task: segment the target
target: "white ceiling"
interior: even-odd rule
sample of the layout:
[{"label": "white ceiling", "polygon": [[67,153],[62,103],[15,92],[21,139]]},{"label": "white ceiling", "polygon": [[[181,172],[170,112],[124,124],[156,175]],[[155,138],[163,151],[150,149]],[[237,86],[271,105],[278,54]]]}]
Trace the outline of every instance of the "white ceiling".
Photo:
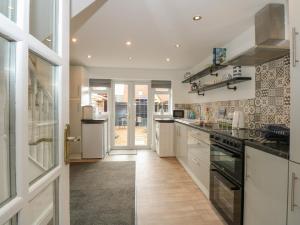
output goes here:
[{"label": "white ceiling", "polygon": [[[77,44],[71,43],[71,60],[72,64],[99,67],[128,68],[163,69],[187,69],[199,63],[211,53],[213,47],[219,47],[229,41],[248,28],[254,22],[254,14],[270,0],[109,0],[92,15],[72,36],[78,39]],[[200,15],[204,18],[197,22],[192,21],[194,15]],[[132,47],[127,47],[124,43],[129,40],[132,42]],[[173,45],[180,43],[182,47],[177,48]],[[92,55],[91,59],[86,58],[88,54]],[[171,58],[170,62],[166,62],[166,58]],[[134,58],[129,61],[129,57]]]}]

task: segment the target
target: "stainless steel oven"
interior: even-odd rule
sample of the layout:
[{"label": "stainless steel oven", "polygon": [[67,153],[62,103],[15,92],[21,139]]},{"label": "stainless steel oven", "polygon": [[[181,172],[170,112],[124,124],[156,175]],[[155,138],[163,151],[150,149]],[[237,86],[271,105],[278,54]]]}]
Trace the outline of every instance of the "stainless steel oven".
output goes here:
[{"label": "stainless steel oven", "polygon": [[242,184],[243,180],[243,160],[244,162],[243,155],[245,155],[241,152],[235,151],[212,142],[211,145],[211,163],[225,174],[240,184]]},{"label": "stainless steel oven", "polygon": [[244,140],[239,138],[234,138],[225,131],[220,131],[215,133],[211,134],[210,138],[211,142],[210,159],[211,163],[210,180],[210,200],[220,214],[229,225],[243,225],[243,203],[244,189],[243,185],[244,179]]},{"label": "stainless steel oven", "polygon": [[218,211],[224,219],[229,225],[242,225],[242,210],[243,198],[242,200],[243,192],[243,187],[229,179],[220,172],[217,168],[212,165],[210,175],[210,199],[213,204]]}]

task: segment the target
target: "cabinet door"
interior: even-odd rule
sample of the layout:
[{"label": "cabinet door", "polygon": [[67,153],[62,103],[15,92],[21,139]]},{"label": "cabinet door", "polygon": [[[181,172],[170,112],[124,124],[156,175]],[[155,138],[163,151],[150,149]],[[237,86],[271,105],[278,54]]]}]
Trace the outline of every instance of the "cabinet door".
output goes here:
[{"label": "cabinet door", "polygon": [[80,67],[71,67],[70,70],[70,98],[75,98],[77,99],[81,97],[81,92],[82,74],[82,68]]},{"label": "cabinet door", "polygon": [[290,8],[290,25],[291,31],[290,35],[291,43],[291,79],[290,83],[291,87],[291,144],[290,160],[295,162],[300,163],[300,148],[299,150],[300,142],[300,138],[299,140],[300,132],[300,106],[299,101],[300,91],[299,87],[300,81],[300,26],[300,16],[299,12],[300,6],[300,0],[289,0]]},{"label": "cabinet door", "polygon": [[289,192],[288,211],[288,225],[299,225],[300,223],[300,164],[295,164],[297,163],[290,162],[289,166]]},{"label": "cabinet door", "polygon": [[288,172],[288,160],[248,147],[246,147],[245,166],[245,183],[244,206],[244,225],[282,225],[286,224],[287,216],[286,214],[287,210],[287,194]]},{"label": "cabinet door", "polygon": [[180,126],[177,124],[175,124],[175,129],[174,140],[175,154],[177,158],[180,158],[180,148],[181,148],[179,132]]},{"label": "cabinet door", "polygon": [[[70,135],[74,137],[80,137],[81,135],[81,107],[80,100],[71,100],[69,101],[70,113]],[[81,154],[81,142],[71,142],[70,145],[71,154]]]},{"label": "cabinet door", "polygon": [[188,159],[187,150],[188,152],[187,147],[187,126],[183,125],[180,125],[180,133],[179,131],[180,137],[180,150],[182,159],[185,164],[187,164]]}]

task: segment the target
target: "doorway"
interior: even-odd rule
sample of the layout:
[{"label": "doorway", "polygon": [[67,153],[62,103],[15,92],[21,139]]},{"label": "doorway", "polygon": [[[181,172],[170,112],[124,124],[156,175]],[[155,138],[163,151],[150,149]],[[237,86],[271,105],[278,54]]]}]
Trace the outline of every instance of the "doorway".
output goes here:
[{"label": "doorway", "polygon": [[112,135],[111,142],[112,149],[118,150],[122,149],[125,150],[148,149],[150,148],[151,138],[151,120],[150,122],[151,114],[151,108],[150,82],[125,81],[116,82],[113,85],[113,89],[112,91],[113,95],[112,126]]}]

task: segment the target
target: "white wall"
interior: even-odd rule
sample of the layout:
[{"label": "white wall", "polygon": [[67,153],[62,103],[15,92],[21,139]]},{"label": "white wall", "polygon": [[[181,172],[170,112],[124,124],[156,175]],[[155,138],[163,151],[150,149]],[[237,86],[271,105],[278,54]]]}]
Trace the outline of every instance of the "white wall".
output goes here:
[{"label": "white wall", "polygon": [[[220,101],[235,100],[250,99],[255,97],[255,67],[243,67],[242,72],[244,76],[248,76],[253,77],[251,81],[239,84],[237,84],[237,91],[228,90],[227,88],[218,89],[206,92],[204,97],[196,94],[190,95],[189,101],[192,103],[200,103]],[[247,30],[242,33],[237,37],[230,42],[223,46],[217,46],[227,48],[227,60],[247,50],[255,45],[255,30],[254,25]],[[213,58],[212,53],[204,60],[190,69],[190,73],[194,74],[200,71],[207,66],[212,64]],[[233,67],[230,66],[225,69],[218,71],[219,76],[225,76],[230,73],[231,75]],[[208,76],[200,81],[203,82],[212,81],[217,78],[213,76]],[[188,89],[190,85],[186,85],[186,89]]]},{"label": "white wall", "polygon": [[90,78],[101,78],[105,79],[124,80],[141,80],[145,81],[156,80],[171,80],[172,82],[173,102],[176,104],[181,104],[189,102],[189,96],[186,89],[186,86],[180,82],[183,80],[183,76],[186,71],[174,70],[165,70],[135,69],[107,68],[91,67],[87,68]]}]

